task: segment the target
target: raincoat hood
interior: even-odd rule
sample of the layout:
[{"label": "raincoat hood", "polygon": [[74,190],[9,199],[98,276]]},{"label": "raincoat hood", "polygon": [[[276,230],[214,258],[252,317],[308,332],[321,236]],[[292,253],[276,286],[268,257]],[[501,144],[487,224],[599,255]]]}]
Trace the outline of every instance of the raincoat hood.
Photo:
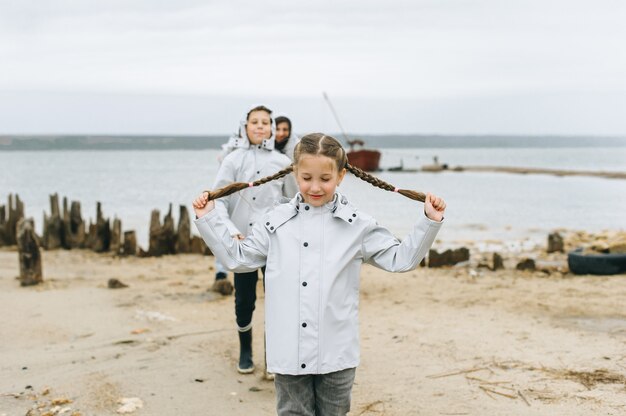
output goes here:
[{"label": "raincoat hood", "polygon": [[[286,144],[285,144],[279,149],[277,145],[275,145],[276,149],[280,151],[285,154],[293,161],[294,157],[294,151],[295,147],[300,140],[300,138],[294,133],[293,128],[293,124],[294,123],[290,122],[290,133],[286,140]],[[287,118],[291,121],[290,117],[283,113],[277,113],[276,116],[273,120],[275,124],[275,119],[281,116]]]},{"label": "raincoat hood", "polygon": [[[259,105],[253,105],[244,113],[236,132],[230,139],[228,144],[233,148],[248,148],[252,145],[246,132],[247,118],[248,113]],[[268,150],[274,150],[275,146],[275,132],[276,128],[273,116],[270,114],[271,124],[271,133],[270,138],[264,139],[260,145],[260,148]]]}]

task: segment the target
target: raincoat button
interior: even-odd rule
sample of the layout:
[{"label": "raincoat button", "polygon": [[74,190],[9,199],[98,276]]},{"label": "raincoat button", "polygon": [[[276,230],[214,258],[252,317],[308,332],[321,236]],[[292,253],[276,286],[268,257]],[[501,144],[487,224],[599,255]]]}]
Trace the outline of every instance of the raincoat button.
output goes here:
[{"label": "raincoat button", "polygon": [[301,364],[301,368],[303,369],[306,368],[306,364]]},{"label": "raincoat button", "polygon": [[306,323],[302,323],[302,327],[305,328],[307,327],[307,324]]},{"label": "raincoat button", "polygon": [[354,221],[352,219],[348,219],[349,223],[350,222]]},{"label": "raincoat button", "polygon": [[356,217],[356,214],[352,214],[352,217]]},{"label": "raincoat button", "polygon": [[306,242],[302,245],[304,245],[304,247],[308,247],[308,242]]},{"label": "raincoat button", "polygon": [[305,206],[305,210],[309,210],[310,207],[309,206]]},{"label": "raincoat button", "polygon": [[306,287],[307,286],[307,282],[303,282],[302,285],[302,286]]},{"label": "raincoat button", "polygon": [[271,228],[270,226],[270,230],[274,230],[274,229],[273,225]]},{"label": "raincoat button", "polygon": [[271,222],[266,222],[266,226],[267,224],[269,227],[270,223]]}]

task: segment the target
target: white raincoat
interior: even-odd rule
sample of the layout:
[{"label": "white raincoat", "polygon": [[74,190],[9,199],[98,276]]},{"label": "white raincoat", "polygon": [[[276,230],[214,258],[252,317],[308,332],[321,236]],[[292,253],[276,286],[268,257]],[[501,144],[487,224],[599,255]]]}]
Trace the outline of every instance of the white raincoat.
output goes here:
[{"label": "white raincoat", "polygon": [[360,271],[362,263],[368,263],[387,271],[405,272],[416,268],[431,246],[442,223],[430,220],[423,214],[407,237],[401,242],[368,215],[358,211],[339,193],[326,206],[316,207],[304,203],[299,194],[289,202],[278,205],[257,222],[246,239],[241,242],[232,238],[222,216],[216,209],[194,221],[200,234],[216,256],[230,269],[245,271],[256,269],[266,264],[265,299],[265,312],[268,371],[280,374],[324,374],[354,367],[359,364],[359,343],[358,314]]},{"label": "white raincoat", "polygon": [[[291,164],[291,160],[283,154],[274,149],[274,126],[272,122],[272,135],[269,139],[265,139],[260,145],[252,145],[247,137],[246,128],[246,116],[244,115],[239,127],[240,137],[232,138],[234,149],[223,158],[212,189],[218,189],[234,182],[251,182],[273,174],[285,168]],[[260,187],[252,187],[216,200],[216,208],[221,214],[229,230],[231,237],[238,234],[247,235],[255,222],[284,196],[291,198],[297,193],[297,187],[294,175],[290,174],[285,177],[268,183]]]}]

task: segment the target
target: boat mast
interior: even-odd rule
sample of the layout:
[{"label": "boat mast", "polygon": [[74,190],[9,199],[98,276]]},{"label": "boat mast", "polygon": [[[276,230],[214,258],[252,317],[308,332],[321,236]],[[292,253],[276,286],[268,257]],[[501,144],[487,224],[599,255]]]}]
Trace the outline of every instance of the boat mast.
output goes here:
[{"label": "boat mast", "polygon": [[341,124],[337,114],[326,92],[323,92],[324,99],[325,99],[328,104],[335,119],[340,129],[345,141],[349,144],[350,141],[346,133]]}]

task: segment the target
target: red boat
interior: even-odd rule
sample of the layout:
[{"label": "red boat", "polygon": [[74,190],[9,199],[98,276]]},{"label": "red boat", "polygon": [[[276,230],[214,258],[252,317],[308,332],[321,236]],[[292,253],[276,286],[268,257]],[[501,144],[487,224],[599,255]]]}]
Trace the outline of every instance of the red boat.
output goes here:
[{"label": "red boat", "polygon": [[355,150],[355,145],[363,146],[364,142],[361,140],[351,140],[347,142],[350,146],[350,149],[347,153],[348,160],[351,165],[369,172],[379,170],[379,163],[381,154],[378,150],[363,149]]}]

